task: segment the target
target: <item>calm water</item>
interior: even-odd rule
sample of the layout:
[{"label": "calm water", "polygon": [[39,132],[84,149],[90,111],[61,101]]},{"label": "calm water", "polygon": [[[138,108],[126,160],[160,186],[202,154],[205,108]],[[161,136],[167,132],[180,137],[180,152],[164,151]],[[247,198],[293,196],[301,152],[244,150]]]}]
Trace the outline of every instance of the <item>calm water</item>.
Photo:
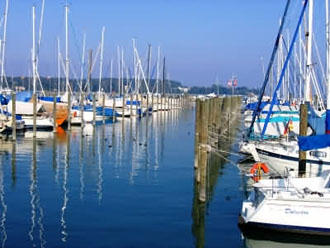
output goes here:
[{"label": "calm water", "polygon": [[[237,226],[237,218],[243,196],[243,178],[236,165],[237,157],[231,156],[225,159],[211,158],[210,163],[207,204],[200,204],[196,199],[193,164],[194,154],[194,110],[189,110],[155,114],[151,117],[139,120],[119,122],[96,127],[87,126],[82,134],[80,127],[74,128],[71,133],[63,131],[56,133],[38,133],[38,137],[34,142],[29,133],[19,137],[15,145],[5,140],[0,140],[1,161],[0,166],[0,243],[1,247],[286,247],[263,241],[243,240]],[[228,149],[233,146],[227,144]]]}]

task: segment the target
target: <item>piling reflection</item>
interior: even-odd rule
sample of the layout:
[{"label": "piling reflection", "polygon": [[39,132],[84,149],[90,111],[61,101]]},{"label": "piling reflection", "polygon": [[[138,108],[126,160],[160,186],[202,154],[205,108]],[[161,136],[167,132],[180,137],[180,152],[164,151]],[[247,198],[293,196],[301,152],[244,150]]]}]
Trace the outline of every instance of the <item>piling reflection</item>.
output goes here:
[{"label": "piling reflection", "polygon": [[[71,205],[75,206],[81,204],[82,208],[91,203],[96,205],[97,209],[103,210],[108,193],[106,185],[112,184],[115,180],[120,179],[120,183],[133,185],[141,182],[141,178],[149,181],[152,175],[152,183],[158,183],[159,169],[162,163],[166,141],[178,122],[179,111],[160,111],[144,118],[133,118],[118,122],[95,127],[87,124],[83,128],[72,127],[72,132],[59,129],[54,132],[36,132],[37,137],[33,139],[33,132],[26,132],[23,137],[18,137],[17,142],[0,140],[0,152],[4,152],[5,156],[0,157],[0,240],[2,247],[10,247],[8,237],[15,236],[10,232],[8,221],[17,220],[9,214],[10,202],[17,199],[21,201],[16,204],[23,204],[17,209],[21,210],[28,209],[23,213],[18,213],[28,246],[70,246],[70,241],[76,237],[70,233],[74,231],[76,220],[74,214],[71,215]],[[13,196],[9,202],[5,193],[9,184]],[[29,192],[25,195],[20,192],[22,187]],[[4,159],[8,159],[7,168],[3,164]],[[27,221],[23,217],[27,212]],[[5,167],[8,174],[6,180]]]},{"label": "piling reflection", "polygon": [[[221,179],[223,167],[230,163],[234,163],[230,155],[232,146],[234,142],[234,137],[236,137],[238,128],[240,124],[240,116],[227,114],[228,110],[221,116],[218,117],[218,121],[214,120],[215,117],[212,111],[208,112],[208,103],[203,103],[196,112],[195,156],[194,167],[195,167],[193,204],[192,209],[192,232],[195,239],[195,247],[201,248],[205,246],[205,224],[206,214],[210,203],[213,199],[214,193],[219,179]],[[201,115],[204,110],[207,114],[205,116]],[[222,123],[220,126],[220,118]]]},{"label": "piling reflection", "polygon": [[101,204],[102,199],[103,195],[102,192],[103,174],[103,163],[101,154],[103,154],[104,146],[104,128],[105,127],[101,128],[101,136],[98,137],[98,174],[97,189],[98,199],[98,203]]},{"label": "piling reflection", "polygon": [[12,182],[12,186],[15,187],[16,183],[16,142],[12,142],[12,147],[11,156],[12,154],[11,161],[11,174]]},{"label": "piling reflection", "polygon": [[66,218],[66,212],[68,201],[69,201],[67,183],[68,185],[68,172],[70,161],[70,144],[71,136],[67,134],[67,143],[65,156],[64,160],[63,179],[62,189],[63,191],[63,204],[61,210],[61,231],[62,237],[61,235],[61,240],[64,244],[67,240],[68,236]]},{"label": "piling reflection", "polygon": [[84,172],[83,174],[84,168],[84,139],[83,126],[80,130],[80,137],[79,154],[79,172],[80,190],[80,200],[83,200],[84,198],[84,191],[85,187],[84,178]]}]

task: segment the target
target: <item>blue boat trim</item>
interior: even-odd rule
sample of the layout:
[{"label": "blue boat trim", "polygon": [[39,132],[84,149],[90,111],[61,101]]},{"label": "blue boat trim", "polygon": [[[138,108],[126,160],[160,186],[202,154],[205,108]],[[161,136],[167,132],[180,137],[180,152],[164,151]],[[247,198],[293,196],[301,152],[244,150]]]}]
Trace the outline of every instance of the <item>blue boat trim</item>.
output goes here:
[{"label": "blue boat trim", "polygon": [[[300,120],[300,118],[296,117],[289,117],[277,116],[275,117],[271,117],[269,120],[270,123],[277,122],[287,122],[291,120],[294,122],[299,122]],[[258,123],[263,123],[267,120],[265,119],[261,119],[261,118],[255,121]]]},{"label": "blue boat trim", "polygon": [[[299,162],[299,158],[289,156],[285,155],[281,155],[281,154],[274,153],[260,149],[261,148],[256,148],[257,152],[268,156],[285,160],[294,161]],[[312,160],[308,159],[307,161],[306,159],[306,163],[310,164],[321,165],[330,165],[330,162],[318,160]]]}]

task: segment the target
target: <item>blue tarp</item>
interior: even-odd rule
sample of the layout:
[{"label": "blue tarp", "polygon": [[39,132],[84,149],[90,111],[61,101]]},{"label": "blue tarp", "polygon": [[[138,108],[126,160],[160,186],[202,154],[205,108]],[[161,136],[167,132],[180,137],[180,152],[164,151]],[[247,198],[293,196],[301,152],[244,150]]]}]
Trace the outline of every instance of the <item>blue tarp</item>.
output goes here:
[{"label": "blue tarp", "polygon": [[0,95],[0,99],[1,105],[7,105],[9,101],[9,99],[5,96],[1,94]]},{"label": "blue tarp", "polygon": [[[245,110],[256,110],[258,103],[256,102],[252,102],[254,103],[250,103],[245,106]],[[282,106],[289,106],[291,105],[287,102],[281,104],[276,98],[276,100],[274,104]],[[264,101],[262,102],[261,102],[260,106],[260,110],[262,110],[267,104],[271,104],[270,103],[269,101]]]},{"label": "blue tarp", "polygon": [[[140,106],[140,101],[136,101],[134,100],[132,101],[132,105],[135,105]],[[127,100],[129,101],[126,101],[126,105],[131,105],[131,101]]]},{"label": "blue tarp", "polygon": [[326,110],[326,114],[325,127],[326,134],[329,134],[330,132],[330,110]]},{"label": "blue tarp", "polygon": [[30,102],[28,101],[30,101],[32,97],[32,93],[28,91],[24,91],[20,92],[17,92],[16,95],[16,101]]},{"label": "blue tarp", "polygon": [[298,142],[300,150],[306,151],[308,150],[324,148],[330,146],[330,135],[324,134],[323,135],[307,136],[299,136],[298,138]]},{"label": "blue tarp", "polygon": [[[9,117],[11,116],[11,113],[8,112],[0,109],[0,114],[3,114]],[[22,119],[21,115],[14,115],[16,116],[16,120],[22,120]]]},{"label": "blue tarp", "polygon": [[[44,101],[53,102],[54,101],[54,97],[48,96],[43,96],[39,97],[39,99]],[[60,97],[56,97],[56,101],[57,103],[61,102],[61,98]]]},{"label": "blue tarp", "polygon": [[[254,103],[250,103],[245,106],[245,110],[256,110],[258,103],[256,102],[252,102]],[[265,106],[266,104],[267,106],[268,102],[261,102],[260,109],[263,109]]]}]

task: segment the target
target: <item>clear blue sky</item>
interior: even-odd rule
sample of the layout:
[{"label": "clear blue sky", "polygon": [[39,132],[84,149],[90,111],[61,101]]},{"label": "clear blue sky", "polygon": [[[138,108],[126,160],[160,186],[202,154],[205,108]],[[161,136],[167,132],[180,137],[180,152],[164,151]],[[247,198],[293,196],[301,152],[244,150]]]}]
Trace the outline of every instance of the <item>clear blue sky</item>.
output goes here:
[{"label": "clear blue sky", "polygon": [[[181,81],[187,85],[209,85],[214,82],[217,75],[221,84],[234,74],[238,76],[240,85],[244,85],[252,87],[260,84],[262,80],[261,56],[267,64],[278,28],[278,24],[284,8],[286,0],[152,0],[70,0],[70,51],[72,62],[76,67],[78,72],[82,42],[82,34],[86,31],[87,39],[87,48],[96,49],[99,41],[102,26],[106,26],[105,43],[105,76],[109,75],[108,63],[111,57],[115,58],[115,49],[118,44],[125,48],[125,52],[131,54],[132,50],[132,38],[136,38],[141,56],[145,56],[147,44],[153,44],[153,59],[156,55],[156,47],[160,45],[163,53],[166,57],[169,74],[171,79]],[[30,65],[30,51],[32,44],[32,27],[31,8],[34,3],[40,12],[41,1],[18,0],[10,0],[8,23],[8,33],[6,57],[6,71],[8,76],[15,75],[27,75]],[[64,42],[64,0],[46,0],[44,23],[44,32],[40,54],[40,66],[39,71],[41,75],[56,75],[56,37],[60,36],[63,46]],[[98,72],[98,68],[94,69],[94,77]],[[4,1],[1,1],[1,12],[3,9]],[[62,51],[64,53],[64,45]]]}]

